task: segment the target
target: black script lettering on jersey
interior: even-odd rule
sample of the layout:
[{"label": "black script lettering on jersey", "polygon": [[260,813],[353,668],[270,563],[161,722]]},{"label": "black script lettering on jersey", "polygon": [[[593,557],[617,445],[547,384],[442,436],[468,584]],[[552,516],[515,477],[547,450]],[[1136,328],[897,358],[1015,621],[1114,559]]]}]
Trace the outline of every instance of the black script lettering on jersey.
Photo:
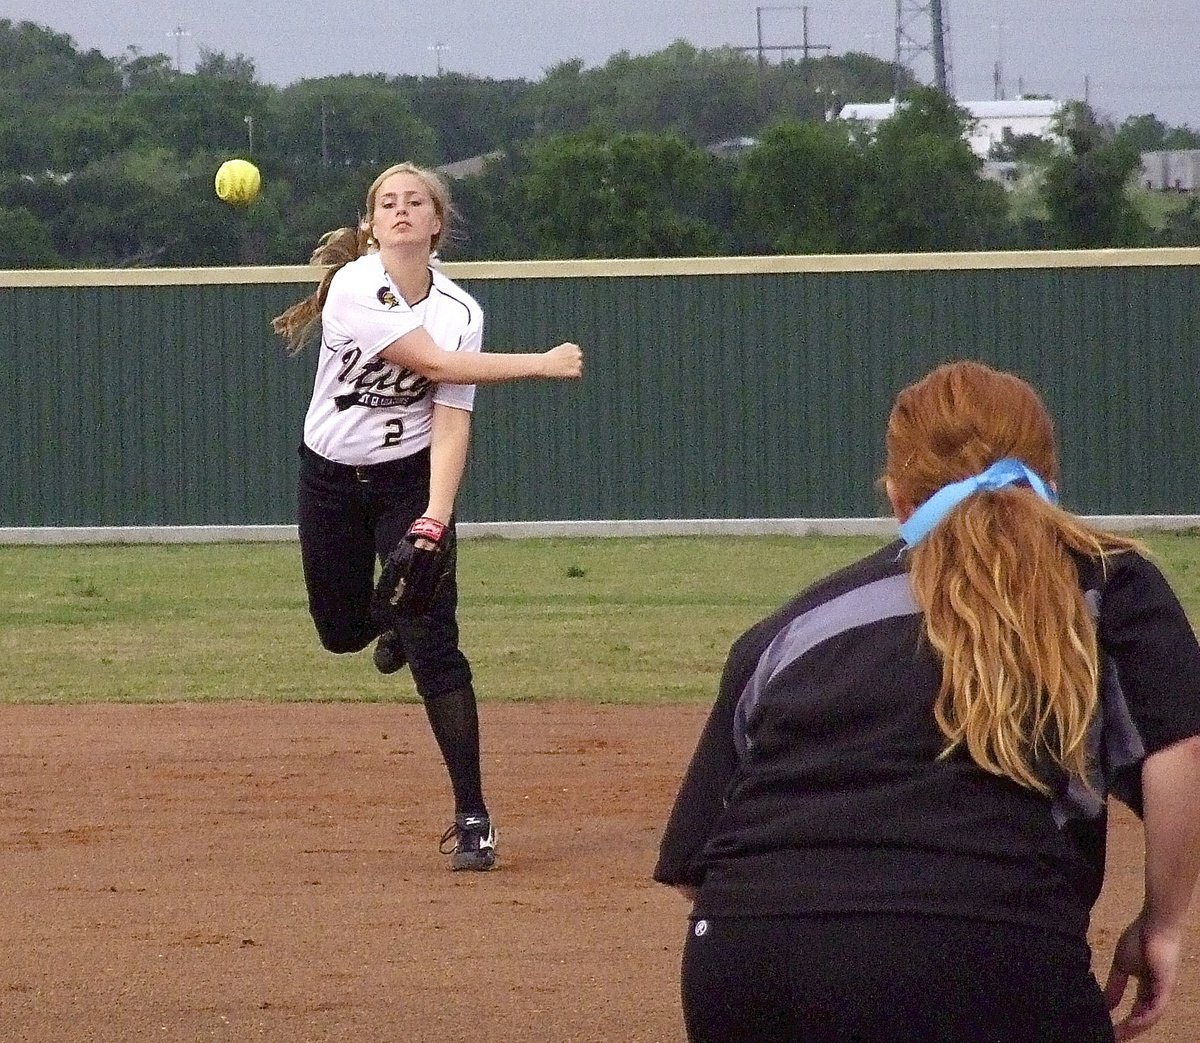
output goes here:
[{"label": "black script lettering on jersey", "polygon": [[342,365],[336,378],[339,383],[345,382],[361,358],[362,350],[357,347],[353,347],[345,351],[341,357]]},{"label": "black script lettering on jersey", "polygon": [[377,357],[364,366],[359,375],[349,382],[357,391],[381,393],[393,392],[402,405],[417,401],[426,395],[433,384],[429,379],[410,370],[394,366]]}]

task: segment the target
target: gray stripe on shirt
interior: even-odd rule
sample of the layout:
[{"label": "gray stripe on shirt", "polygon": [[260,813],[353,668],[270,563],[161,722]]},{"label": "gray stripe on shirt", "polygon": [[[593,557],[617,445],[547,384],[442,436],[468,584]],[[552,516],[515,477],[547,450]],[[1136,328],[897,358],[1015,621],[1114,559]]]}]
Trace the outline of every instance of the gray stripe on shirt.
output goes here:
[{"label": "gray stripe on shirt", "polygon": [[747,733],[750,718],[770,681],[783,669],[822,642],[854,628],[890,618],[920,613],[913,596],[907,572],[863,585],[818,606],[798,616],[779,632],[764,651],[753,674],[742,692],[734,712],[734,743],[739,755],[744,755],[750,745]]},{"label": "gray stripe on shirt", "polygon": [[[1131,807],[1140,807],[1140,782],[1137,774],[1129,774],[1146,758],[1146,747],[1131,713],[1115,663],[1101,651],[1101,682],[1097,712],[1089,726],[1086,742],[1090,761],[1089,774],[1090,790],[1077,777],[1071,777],[1065,789],[1052,803],[1052,815],[1060,829],[1075,819],[1095,819],[1103,812],[1109,794],[1114,795]],[[1100,590],[1089,589],[1084,594],[1092,618],[1098,622],[1100,613]]]}]

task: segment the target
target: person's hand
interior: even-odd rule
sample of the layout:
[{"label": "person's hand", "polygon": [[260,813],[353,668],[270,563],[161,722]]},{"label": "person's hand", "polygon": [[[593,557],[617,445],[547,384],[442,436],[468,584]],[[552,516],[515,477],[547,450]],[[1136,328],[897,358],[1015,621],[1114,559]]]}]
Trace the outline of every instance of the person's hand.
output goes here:
[{"label": "person's hand", "polygon": [[441,512],[430,505],[418,521],[434,523],[430,525],[418,525],[414,521],[414,528],[422,531],[415,532],[410,528],[408,536],[418,550],[441,550],[444,544],[446,531],[449,524],[450,516],[449,512]]},{"label": "person's hand", "polygon": [[439,587],[449,574],[452,564],[447,552],[450,541],[448,527],[437,519],[423,516],[414,521],[405,535],[385,559],[372,597],[371,616],[382,630],[394,628],[399,618],[424,615],[430,611]]},{"label": "person's hand", "polygon": [[1160,1019],[1165,1009],[1177,978],[1182,945],[1180,929],[1170,930],[1152,927],[1146,920],[1144,911],[1123,932],[1116,946],[1104,993],[1109,1012],[1115,1011],[1124,996],[1130,976],[1137,981],[1137,989],[1133,1005],[1126,1017],[1115,1023],[1116,1039],[1120,1041],[1132,1039],[1146,1031]]},{"label": "person's hand", "polygon": [[583,365],[583,351],[576,343],[564,342],[542,353],[545,377],[557,379],[576,379],[582,377]]}]

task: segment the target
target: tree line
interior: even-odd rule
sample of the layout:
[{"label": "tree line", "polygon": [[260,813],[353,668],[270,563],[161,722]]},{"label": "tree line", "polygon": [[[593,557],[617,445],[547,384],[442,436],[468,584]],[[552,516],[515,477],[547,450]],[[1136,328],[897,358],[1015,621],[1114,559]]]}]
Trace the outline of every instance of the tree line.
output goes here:
[{"label": "tree line", "polygon": [[[1081,103],[1068,107],[1061,130],[1069,148],[1022,139],[1006,144],[1007,153],[1034,171],[1032,195],[1016,208],[1013,194],[981,176],[981,165],[965,142],[966,114],[938,92],[905,81],[902,108],[873,135],[829,117],[844,101],[886,101],[896,84],[892,64],[860,53],[762,65],[735,48],[701,50],[681,41],[648,57],[620,53],[596,69],[574,60],[552,67],[539,81],[489,79],[449,73],[433,77],[374,74],[304,79],[282,88],[258,82],[252,60],[203,50],[193,73],[180,73],[167,55],[128,50],[117,58],[79,49],[70,36],[27,22],[0,19],[0,268],[175,266],[303,263],[322,232],[355,221],[374,174],[400,159],[431,167],[486,155],[483,169],[452,181],[459,221],[445,256],[462,260],[1183,245],[1200,243],[1200,216],[1194,203],[1180,206],[1157,228],[1136,207],[1129,185],[1143,148],[1196,146],[1200,136],[1145,114],[1113,127]],[[263,172],[264,194],[249,208],[235,209],[215,198],[212,182],[217,165],[234,155],[252,159]],[[738,140],[755,142],[739,150],[713,147]]]}]

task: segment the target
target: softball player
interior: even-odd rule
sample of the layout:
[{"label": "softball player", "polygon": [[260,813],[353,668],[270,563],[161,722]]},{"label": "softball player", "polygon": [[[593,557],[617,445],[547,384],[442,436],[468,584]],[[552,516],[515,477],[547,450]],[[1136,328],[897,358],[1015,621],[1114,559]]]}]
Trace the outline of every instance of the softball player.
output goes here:
[{"label": "softball player", "polygon": [[[1115,1038],[1112,1015],[1131,975],[1140,982],[1132,1010],[1118,1026],[1119,1038],[1132,1038],[1159,1019],[1178,970],[1183,921],[1200,863],[1200,646],[1172,590],[1134,542],[1092,528],[1055,506],[1056,454],[1052,424],[1037,394],[1023,381],[973,362],[941,367],[898,396],[888,424],[886,482],[902,539],[818,583],[742,636],[731,650],[717,698],[664,833],[655,879],[682,889],[695,902],[682,962],[682,992],[688,1039],[881,1043],[1107,1043]],[[1145,817],[1146,902],[1118,944],[1105,993],[1092,975],[1087,922],[1104,873],[1106,797],[1112,793]]]},{"label": "softball player", "polygon": [[[429,262],[452,216],[448,192],[438,176],[407,163],[384,170],[368,189],[364,222],[324,235],[312,259],[328,268],[317,290],[273,321],[293,352],[301,349],[320,323],[321,348],[300,451],[298,506],[299,537],[310,611],[322,646],[335,653],[358,652],[375,640],[374,663],[382,673],[393,673],[408,663],[448,771],[454,795],[455,816],[441,843],[453,869],[488,870],[495,864],[496,832],[482,792],[478,716],[470,666],[459,645],[453,509],[466,462],[475,384],[535,377],[578,378],[583,368],[580,348],[567,342],[540,354],[482,353],[483,315],[476,301]],[[428,553],[444,553],[443,575],[428,612],[383,622],[372,610],[377,557],[386,558],[406,536]]]}]

